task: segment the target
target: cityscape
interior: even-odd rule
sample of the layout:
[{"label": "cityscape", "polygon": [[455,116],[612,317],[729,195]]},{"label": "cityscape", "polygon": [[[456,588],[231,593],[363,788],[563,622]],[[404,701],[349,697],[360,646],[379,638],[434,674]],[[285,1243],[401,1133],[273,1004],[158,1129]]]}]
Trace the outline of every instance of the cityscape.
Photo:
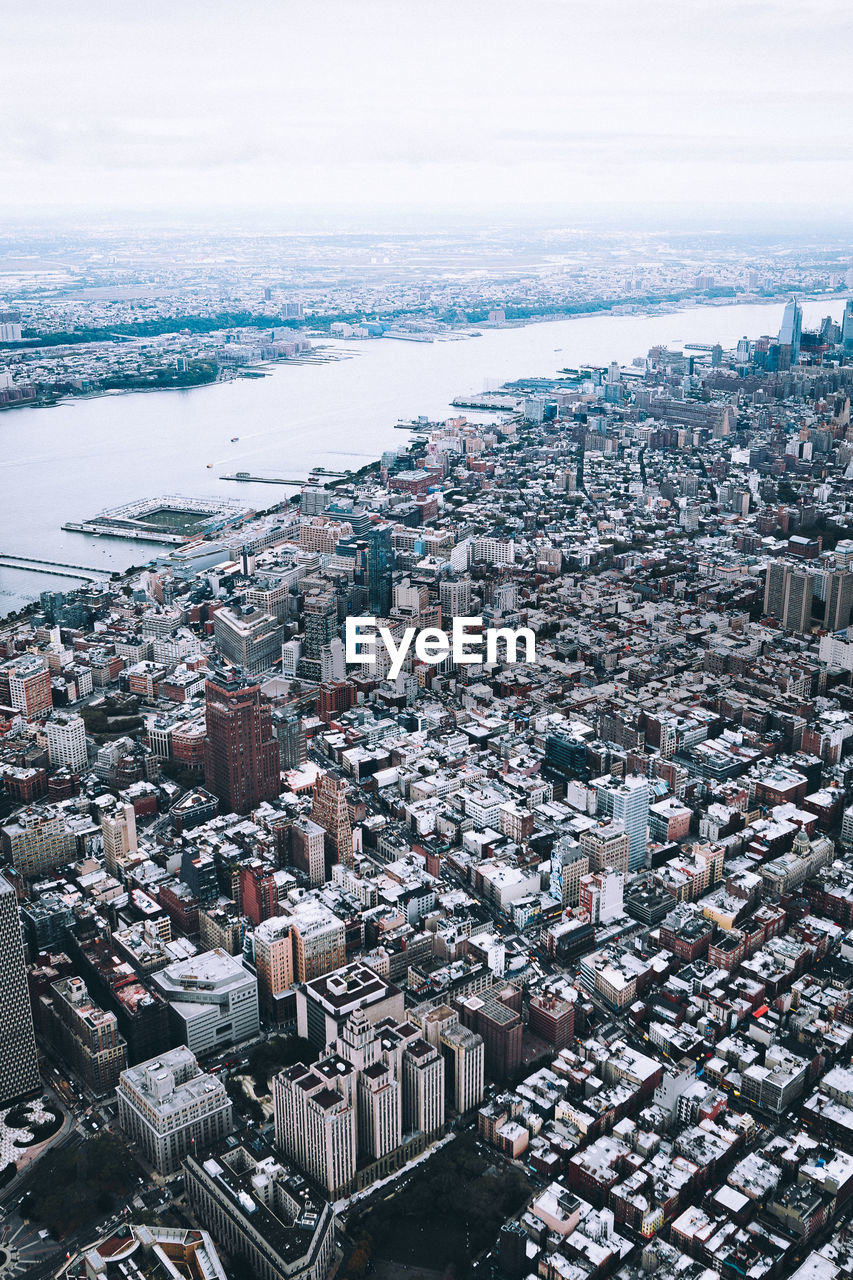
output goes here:
[{"label": "cityscape", "polygon": [[[529,21],[506,3],[437,6],[434,28],[416,3],[208,6],[110,14],[83,0],[74,16],[48,0],[41,14],[9,16],[12,105],[0,153],[15,182],[0,209],[0,1280],[853,1280],[853,258],[842,137],[828,108],[820,139],[797,113],[803,100],[849,104],[835,80],[853,20],[830,0],[817,1],[837,40],[780,4],[774,32],[725,1],[698,61],[687,7],[660,4],[654,39],[633,6],[532,0]],[[549,32],[575,80],[515,77]],[[807,153],[814,181],[832,170],[837,202],[831,217],[815,210],[799,178]],[[731,32],[739,37],[727,102],[713,62]],[[773,88],[794,63],[800,80],[792,99]],[[661,172],[672,182],[669,207],[655,203]],[[693,134],[672,107],[694,101]]]}]

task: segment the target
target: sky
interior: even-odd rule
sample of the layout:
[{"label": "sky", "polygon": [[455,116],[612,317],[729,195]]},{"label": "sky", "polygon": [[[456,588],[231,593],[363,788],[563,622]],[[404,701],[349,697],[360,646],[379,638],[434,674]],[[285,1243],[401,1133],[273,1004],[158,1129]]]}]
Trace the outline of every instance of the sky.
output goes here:
[{"label": "sky", "polygon": [[0,209],[20,215],[80,210],[171,209],[197,214],[231,208],[423,209],[604,208],[629,216],[651,207],[716,211],[735,220],[739,210],[790,212],[807,220],[853,212],[853,78],[849,73],[853,10],[846,0],[679,0],[229,0],[27,0],[0,0],[3,69],[0,126]]}]

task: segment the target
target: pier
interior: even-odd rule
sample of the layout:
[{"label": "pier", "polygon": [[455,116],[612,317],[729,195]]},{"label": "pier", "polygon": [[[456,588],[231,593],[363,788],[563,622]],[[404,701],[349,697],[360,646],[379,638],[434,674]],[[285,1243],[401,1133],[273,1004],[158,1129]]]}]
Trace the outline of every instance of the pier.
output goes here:
[{"label": "pier", "polygon": [[298,487],[302,487],[311,483],[310,479],[293,479],[261,476],[248,473],[222,474],[219,479],[225,481],[231,481],[245,483],[255,483],[285,485]]},{"label": "pier", "polygon": [[53,562],[5,553],[0,553],[0,566],[62,577],[71,577],[79,579],[102,580],[109,577],[113,570],[107,567],[99,568],[61,562]]}]

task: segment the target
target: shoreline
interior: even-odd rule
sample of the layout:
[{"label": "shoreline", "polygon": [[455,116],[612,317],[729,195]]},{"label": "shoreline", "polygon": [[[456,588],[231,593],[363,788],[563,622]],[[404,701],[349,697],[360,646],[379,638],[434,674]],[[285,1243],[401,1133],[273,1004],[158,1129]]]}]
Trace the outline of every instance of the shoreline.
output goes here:
[{"label": "shoreline", "polygon": [[[537,325],[607,316],[616,319],[675,314],[694,308],[714,309],[731,306],[755,306],[781,304],[790,295],[783,293],[769,297],[748,296],[714,299],[686,297],[678,301],[646,306],[625,313],[620,308],[631,305],[630,300],[614,303],[610,308],[596,308],[586,311],[555,312],[515,319],[492,325],[484,321],[475,324],[486,332],[497,332]],[[187,386],[147,386],[97,389],[78,393],[64,392],[43,400],[37,398],[0,406],[0,413],[21,409],[48,409],[52,407],[111,396],[176,392],[190,392],[238,380],[242,375],[238,373],[231,377],[214,379]],[[303,359],[296,356],[284,360],[264,362],[262,372],[256,365],[254,377],[268,377],[278,367],[294,363],[324,364],[332,358],[317,360]],[[843,291],[839,293],[802,294],[801,301],[814,302],[824,299],[831,302],[847,296]],[[462,332],[474,322],[451,326],[450,333]],[[7,348],[0,348],[0,361]],[[368,344],[378,339],[360,339]],[[308,356],[321,349],[317,346]]]}]

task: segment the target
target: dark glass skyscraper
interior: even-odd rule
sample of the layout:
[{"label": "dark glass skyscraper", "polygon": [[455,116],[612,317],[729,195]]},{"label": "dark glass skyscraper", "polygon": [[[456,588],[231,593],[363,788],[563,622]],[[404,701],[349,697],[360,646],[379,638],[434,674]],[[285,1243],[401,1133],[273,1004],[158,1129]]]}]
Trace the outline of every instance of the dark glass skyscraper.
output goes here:
[{"label": "dark glass skyscraper", "polygon": [[0,875],[0,1106],[41,1088],[37,1052],[27,985],[22,936],[15,892],[4,876]]},{"label": "dark glass skyscraper", "polygon": [[368,544],[368,588],[370,613],[377,617],[388,617],[392,606],[392,574],[394,558],[392,543],[392,526],[386,523],[372,526],[368,531],[366,537]]},{"label": "dark glass skyscraper", "polygon": [[222,812],[248,813],[264,801],[274,801],[280,793],[279,748],[272,732],[271,708],[263,703],[258,685],[241,679],[233,669],[216,668],[206,683],[206,737],[204,753],[205,786],[221,800]]}]

